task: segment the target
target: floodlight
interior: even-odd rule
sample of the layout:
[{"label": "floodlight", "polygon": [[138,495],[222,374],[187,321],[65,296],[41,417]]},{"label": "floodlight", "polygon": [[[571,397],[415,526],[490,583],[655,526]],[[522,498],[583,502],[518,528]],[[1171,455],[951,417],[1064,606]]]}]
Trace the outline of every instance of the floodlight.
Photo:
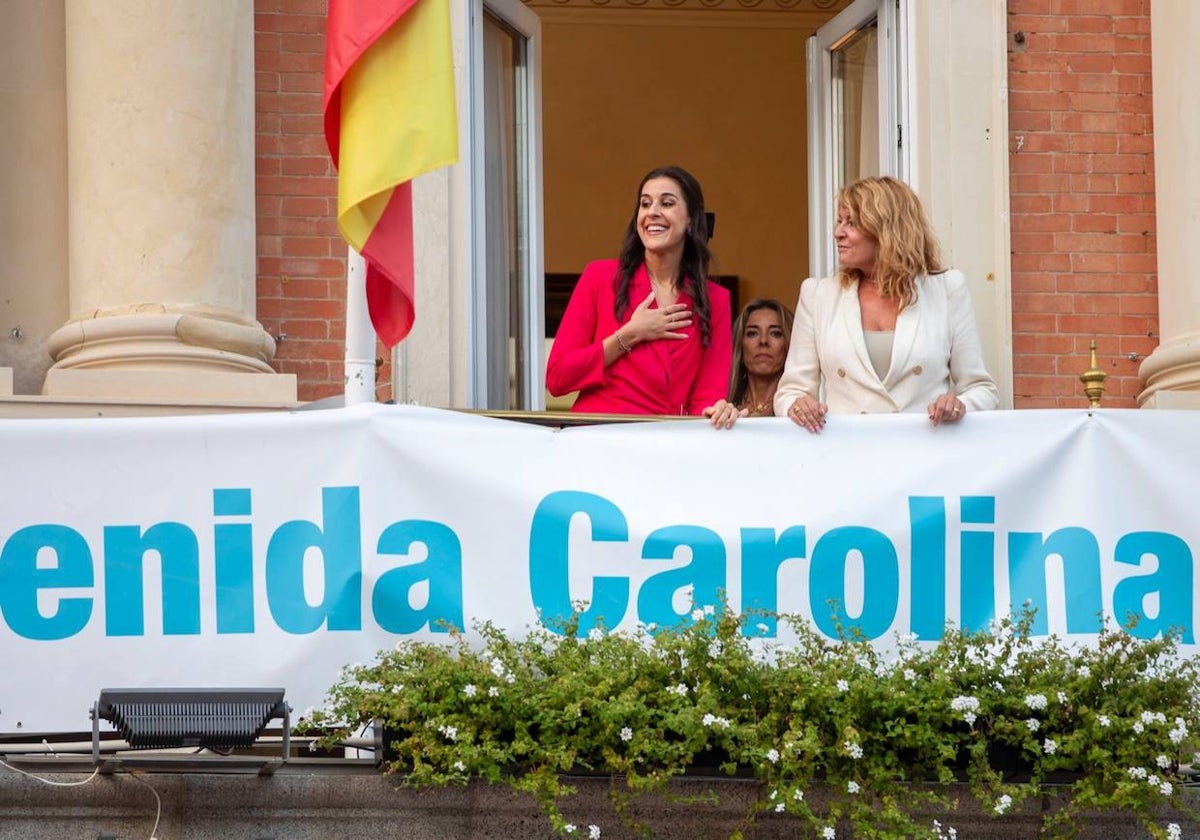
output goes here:
[{"label": "floodlight", "polygon": [[198,747],[219,750],[252,746],[270,720],[281,719],[283,723],[282,760],[287,762],[290,752],[290,708],[284,701],[283,688],[110,688],[102,690],[91,712],[93,728],[93,761],[101,764],[99,729],[100,719],[108,721],[118,730],[131,749],[161,749],[185,747]]}]

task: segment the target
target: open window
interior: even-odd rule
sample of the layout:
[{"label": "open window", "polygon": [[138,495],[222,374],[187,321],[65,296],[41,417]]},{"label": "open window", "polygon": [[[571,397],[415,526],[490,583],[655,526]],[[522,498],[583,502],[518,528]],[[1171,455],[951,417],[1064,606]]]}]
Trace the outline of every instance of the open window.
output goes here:
[{"label": "open window", "polygon": [[807,41],[809,112],[809,232],[810,276],[824,276],[832,272],[835,263],[833,235],[833,194],[843,186],[863,176],[890,175],[907,180],[909,162],[904,133],[908,123],[906,88],[905,37],[903,31],[903,0],[855,0]]},{"label": "open window", "polygon": [[469,354],[471,405],[491,409],[540,409],[543,405],[544,358],[541,153],[540,130],[540,24],[537,16],[517,0],[475,0],[471,8],[470,28],[471,70],[471,205],[472,249]]}]

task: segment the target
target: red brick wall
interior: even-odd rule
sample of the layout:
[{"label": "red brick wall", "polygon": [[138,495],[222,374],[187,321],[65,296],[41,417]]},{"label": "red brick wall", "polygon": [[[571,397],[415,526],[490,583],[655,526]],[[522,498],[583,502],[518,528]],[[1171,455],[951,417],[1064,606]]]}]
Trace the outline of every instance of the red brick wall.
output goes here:
[{"label": "red brick wall", "polygon": [[[326,0],[255,0],[257,253],[257,314],[264,327],[279,340],[274,366],[280,372],[297,374],[300,400],[312,400],[343,393],[346,247],[336,228],[336,178],[322,134],[322,94]],[[382,363],[377,376],[377,399],[390,399],[390,354],[379,344],[375,355]]]},{"label": "red brick wall", "polygon": [[1158,344],[1149,0],[1008,0],[1008,29],[1014,373],[1014,400],[1017,407],[1065,407],[1087,405],[1078,374],[1088,367],[1088,344],[1095,337],[1101,369],[1109,373],[1103,406],[1133,406],[1142,385],[1136,374],[1140,361]]}]

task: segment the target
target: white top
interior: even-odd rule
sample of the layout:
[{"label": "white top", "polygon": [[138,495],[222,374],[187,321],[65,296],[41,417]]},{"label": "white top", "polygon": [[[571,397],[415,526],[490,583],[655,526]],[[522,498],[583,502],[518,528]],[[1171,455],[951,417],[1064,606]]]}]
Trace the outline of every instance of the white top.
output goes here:
[{"label": "white top", "polygon": [[894,331],[864,331],[864,336],[870,361],[881,381],[890,367],[894,336]]}]

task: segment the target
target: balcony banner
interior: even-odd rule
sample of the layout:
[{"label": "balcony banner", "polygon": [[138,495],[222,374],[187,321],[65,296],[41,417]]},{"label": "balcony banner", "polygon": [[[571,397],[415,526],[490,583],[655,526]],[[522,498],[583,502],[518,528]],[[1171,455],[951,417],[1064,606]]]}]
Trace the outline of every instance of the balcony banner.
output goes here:
[{"label": "balcony banner", "polygon": [[[696,419],[562,430],[431,409],[370,405],[341,410],[173,418],[0,421],[4,481],[0,487],[0,637],[6,672],[0,684],[0,732],[87,731],[89,707],[103,687],[282,686],[296,711],[321,703],[343,664],[367,661],[402,638],[445,639],[448,630],[486,620],[516,631],[582,607],[585,629],[673,624],[705,604],[801,614],[828,636],[849,625],[886,646],[900,633],[935,640],[948,622],[982,630],[1014,604],[1036,609],[1034,631],[1088,639],[1104,621],[1137,621],[1130,632],[1150,636],[1175,627],[1194,653],[1196,616],[1195,556],[1200,547],[1200,413],[1178,411],[1024,411],[969,414],[961,424],[934,428],[920,415],[833,417],[818,437],[779,419],[748,420],[720,433]],[[747,633],[786,644],[771,617],[749,622]]]}]

